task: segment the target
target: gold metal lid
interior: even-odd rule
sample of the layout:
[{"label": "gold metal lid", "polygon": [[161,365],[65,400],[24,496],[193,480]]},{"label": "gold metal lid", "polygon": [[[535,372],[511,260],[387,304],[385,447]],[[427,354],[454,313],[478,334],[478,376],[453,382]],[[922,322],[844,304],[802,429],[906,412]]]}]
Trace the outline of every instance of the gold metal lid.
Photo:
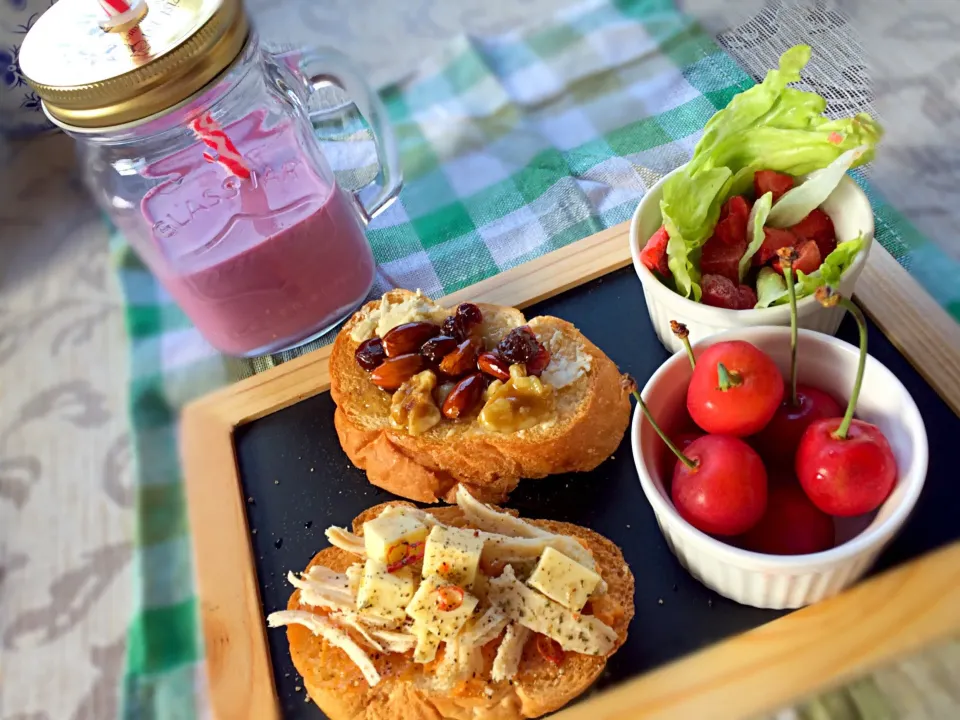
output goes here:
[{"label": "gold metal lid", "polygon": [[138,26],[127,32],[105,32],[100,26],[105,14],[96,0],[60,0],[41,16],[24,39],[19,56],[22,72],[54,121],[78,128],[103,128],[139,120],[176,105],[198,91],[229,66],[241,51],[249,32],[249,25],[240,0],[147,0],[148,12]]}]

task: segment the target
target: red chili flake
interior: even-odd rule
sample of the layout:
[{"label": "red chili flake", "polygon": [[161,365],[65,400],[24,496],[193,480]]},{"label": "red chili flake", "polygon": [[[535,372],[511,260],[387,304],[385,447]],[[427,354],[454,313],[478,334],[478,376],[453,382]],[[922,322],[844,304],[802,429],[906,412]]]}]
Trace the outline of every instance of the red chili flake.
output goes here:
[{"label": "red chili flake", "polygon": [[830,133],[828,137],[828,142],[835,145],[840,145],[845,139],[843,135],[835,131]]},{"label": "red chili flake", "polygon": [[387,565],[388,572],[394,572],[406,566],[414,563],[422,559],[424,555],[424,542],[418,542],[410,543],[404,542],[390,547],[387,555],[388,559],[399,553],[394,553],[395,550],[402,548],[404,553],[399,559]]},{"label": "red chili flake", "polygon": [[463,589],[457,586],[451,585],[440,586],[436,591],[437,595],[437,605],[439,610],[444,611],[452,611],[457,609],[463,604],[463,600],[465,593]]},{"label": "red chili flake", "polygon": [[564,651],[558,642],[542,634],[538,636],[536,646],[538,651],[543,658],[556,665],[562,664],[564,657]]}]

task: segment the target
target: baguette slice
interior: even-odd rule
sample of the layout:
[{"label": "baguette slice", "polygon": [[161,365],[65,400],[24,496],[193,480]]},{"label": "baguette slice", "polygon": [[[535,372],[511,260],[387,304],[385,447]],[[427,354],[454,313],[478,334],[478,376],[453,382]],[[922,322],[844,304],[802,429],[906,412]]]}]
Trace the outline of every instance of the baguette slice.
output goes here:
[{"label": "baguette slice", "polygon": [[[422,502],[454,501],[458,483],[483,502],[502,502],[522,478],[539,478],[558,473],[593,470],[617,448],[629,421],[630,407],[628,385],[613,362],[569,322],[543,315],[526,322],[521,312],[513,308],[482,304],[484,322],[481,328],[486,349],[491,349],[512,329],[527,323],[553,355],[541,379],[557,387],[557,412],[553,419],[529,429],[511,433],[490,432],[477,422],[476,415],[458,422],[444,420],[423,435],[413,436],[392,425],[389,415],[391,395],[375,386],[353,357],[360,342],[373,335],[382,300],[366,303],[342,329],[333,346],[330,362],[331,394],[336,405],[335,424],[342,447],[353,464],[367,472],[370,482],[399,496]],[[417,306],[438,322],[449,313],[420,295],[404,290],[393,290],[385,296],[391,308],[403,302]]]},{"label": "baguette slice", "polygon": [[[286,630],[292,659],[310,697],[331,720],[516,720],[539,717],[562,707],[587,690],[603,671],[608,658],[567,652],[559,666],[548,661],[537,650],[535,636],[526,643],[517,674],[513,680],[494,682],[489,679],[490,658],[485,677],[469,680],[451,692],[431,690],[430,673],[404,655],[386,654],[374,657],[374,663],[382,678],[379,684],[371,688],[344,652],[329,645],[305,627],[290,624]],[[608,585],[609,605],[615,608],[611,626],[618,636],[611,656],[626,640],[628,627],[634,614],[634,579],[618,547],[608,539],[586,528],[563,522],[540,520],[527,521],[548,531],[575,537],[593,553],[598,572]],[[319,551],[307,568],[320,565],[341,573],[358,560],[356,556],[335,547]],[[445,524],[468,528],[461,510],[456,505],[426,509]],[[363,523],[376,517],[389,505],[410,505],[401,501],[371,507],[353,521],[353,531],[361,535]],[[292,594],[288,604],[288,610],[311,609],[300,605],[298,589]]]}]

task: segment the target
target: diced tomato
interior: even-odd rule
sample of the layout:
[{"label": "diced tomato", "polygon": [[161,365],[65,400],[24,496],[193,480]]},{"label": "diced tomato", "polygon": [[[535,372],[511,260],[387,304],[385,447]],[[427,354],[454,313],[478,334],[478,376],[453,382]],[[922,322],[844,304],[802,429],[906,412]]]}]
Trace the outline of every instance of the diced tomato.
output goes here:
[{"label": "diced tomato", "polygon": [[754,182],[755,195],[758,199],[767,192],[771,192],[774,204],[781,196],[794,187],[794,180],[792,176],[780,173],[770,170],[762,170],[755,173]]},{"label": "diced tomato", "polygon": [[823,210],[816,208],[801,221],[788,229],[797,237],[804,240],[814,240],[817,244],[821,257],[825,257],[837,246],[834,226],[830,217]]},{"label": "diced tomato", "polygon": [[701,279],[701,287],[702,291],[701,302],[707,305],[736,310],[740,306],[738,286],[725,276],[713,274],[704,274]]},{"label": "diced tomato", "polygon": [[747,225],[750,211],[750,205],[742,196],[735,196],[726,202],[721,210],[720,219],[714,231],[714,236],[729,244],[738,244],[746,240]]},{"label": "diced tomato", "polygon": [[731,215],[737,215],[741,216],[746,220],[749,216],[751,210],[751,206],[748,200],[742,196],[733,196],[722,206],[720,219],[724,219]]},{"label": "diced tomato", "polygon": [[715,228],[714,233],[712,237],[717,239],[725,244],[732,245],[738,245],[745,242],[746,234],[746,221],[735,215],[731,215],[723,220],[719,221]]},{"label": "diced tomato", "polygon": [[704,244],[701,252],[700,269],[704,275],[719,275],[727,278],[737,285],[739,281],[739,262],[745,252],[747,243],[745,237],[735,242],[728,242],[716,234]]},{"label": "diced tomato", "polygon": [[[820,267],[822,260],[820,252],[817,243],[812,240],[805,240],[797,247],[798,259],[794,265],[794,270],[809,274],[816,270]],[[776,271],[782,273],[781,263],[779,259],[774,261],[773,266]]]},{"label": "diced tomato", "polygon": [[649,239],[640,254],[640,259],[644,266],[666,278],[670,276],[667,253],[667,244],[670,239],[665,227],[661,226]]},{"label": "diced tomato", "polygon": [[758,300],[756,292],[748,285],[740,285],[738,288],[738,309],[745,310],[753,309],[757,303]]},{"label": "diced tomato", "polygon": [[788,230],[766,227],[764,228],[765,238],[761,246],[752,258],[752,263],[759,266],[767,264],[770,260],[775,258],[777,250],[783,247],[795,246],[797,242],[796,236]]}]

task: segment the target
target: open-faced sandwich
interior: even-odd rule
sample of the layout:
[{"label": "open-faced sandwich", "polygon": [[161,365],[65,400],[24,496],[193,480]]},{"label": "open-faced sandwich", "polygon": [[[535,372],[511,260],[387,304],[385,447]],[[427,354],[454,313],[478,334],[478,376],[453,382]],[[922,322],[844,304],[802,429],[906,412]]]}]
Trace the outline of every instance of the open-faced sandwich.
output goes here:
[{"label": "open-faced sandwich", "polygon": [[394,290],[360,308],[339,333],[330,358],[331,394],[337,406],[335,424],[342,446],[353,464],[366,471],[371,482],[400,496],[423,502],[453,501],[458,485],[466,486],[473,495],[487,502],[501,502],[522,478],[541,478],[554,473],[593,470],[618,447],[630,415],[629,395],[616,365],[570,323],[553,317],[537,317],[527,322],[519,310],[494,305],[465,303],[448,311],[418,292]]},{"label": "open-faced sandwich", "polygon": [[353,532],[334,526],[325,533],[333,546],[319,552],[301,575],[287,575],[296,588],[285,610],[268,615],[270,627],[286,625],[292,658],[310,696],[331,720],[436,720],[440,719],[505,720],[536,717],[558,709],[585,691],[604,669],[607,659],[624,643],[633,613],[634,579],[617,545],[590,530],[564,522],[524,520],[479,502],[461,487],[457,492],[457,505],[420,510],[405,503],[388,503],[371,508],[353,521]]}]

